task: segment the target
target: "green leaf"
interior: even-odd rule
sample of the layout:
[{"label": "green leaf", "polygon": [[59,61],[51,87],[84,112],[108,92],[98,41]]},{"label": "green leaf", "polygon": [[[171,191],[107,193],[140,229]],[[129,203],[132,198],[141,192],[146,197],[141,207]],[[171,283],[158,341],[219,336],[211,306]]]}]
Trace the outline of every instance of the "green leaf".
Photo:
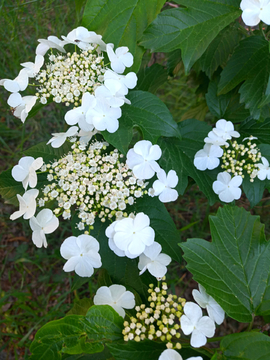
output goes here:
[{"label": "green leaf", "polygon": [[15,181],[11,174],[11,169],[5,171],[0,174],[0,195],[2,196],[6,203],[12,204],[14,205],[18,205],[18,200],[16,195],[19,194],[19,195],[23,195],[25,191],[23,187],[21,182],[19,182]]},{"label": "green leaf", "polygon": [[181,60],[181,52],[180,50],[176,50],[168,54],[167,63],[167,70],[169,75],[172,76],[176,76],[179,71],[182,65]]},{"label": "green leaf", "polygon": [[166,71],[164,67],[161,65],[156,63],[149,67],[143,68],[139,71],[137,75],[138,77],[138,81],[137,85],[135,89],[136,90],[148,91],[152,93],[155,93],[158,88],[164,83],[166,82],[168,76]]},{"label": "green leaf", "polygon": [[32,353],[31,360],[42,360],[48,359],[52,360],[61,359],[61,353],[74,354],[102,352],[104,348],[103,343],[105,343],[122,339],[123,318],[116,313],[114,309],[107,305],[94,306],[88,310],[86,316],[76,315],[69,315],[59,320],[53,321],[48,323],[39,330],[36,335],[34,341],[31,345],[30,350]]},{"label": "green leaf", "polygon": [[251,135],[257,137],[256,143],[262,143],[269,144],[270,146],[270,118],[267,119],[266,119],[262,122],[260,121],[256,121],[252,119],[249,119],[242,123],[239,130],[242,136],[248,137]]},{"label": "green leaf", "polygon": [[257,178],[254,179],[254,182],[250,182],[250,180],[249,176],[245,176],[242,183],[242,188],[250,203],[250,206],[253,207],[259,203],[259,202],[262,198],[264,190],[266,187],[268,182],[267,180],[263,181],[262,181]]},{"label": "green leaf", "polygon": [[66,354],[61,358],[64,360],[115,360],[112,356],[107,347],[105,346],[104,350],[102,352],[94,354],[88,354],[72,355],[71,356]]},{"label": "green leaf", "polygon": [[233,54],[224,70],[222,71],[219,86],[219,94],[224,94],[228,92],[244,81],[244,82],[239,89],[241,103],[245,103],[245,108],[250,110],[250,114],[256,119],[259,119],[262,111],[259,107],[265,93],[269,81],[270,65],[270,61],[269,44],[262,36],[251,36],[241,41]]},{"label": "green leaf", "polygon": [[234,334],[228,335],[223,338],[220,345],[223,353],[224,360],[269,360],[270,356],[270,338],[262,333],[254,332],[244,332],[246,333]]},{"label": "green leaf", "polygon": [[144,31],[147,27],[155,18],[160,11],[165,1],[163,0],[147,0],[147,12],[144,0],[88,0],[86,4],[82,21],[82,25],[86,27],[90,30],[102,35],[103,39],[106,43],[113,43],[115,48],[122,46],[127,46],[134,57],[134,64],[132,68],[136,73],[139,69],[144,50],[136,44],[141,37]]},{"label": "green leaf", "polygon": [[216,70],[217,70],[218,66],[223,66],[226,62],[229,56],[233,51],[233,50],[238,43],[239,42],[240,34],[235,26],[230,26],[222,30],[210,44],[207,49],[199,60],[199,65],[200,63],[201,68],[206,74],[210,79]]},{"label": "green leaf", "polygon": [[93,305],[93,301],[91,299],[87,298],[82,298],[84,299],[75,300],[74,304],[72,308],[67,314],[68,315],[81,315],[85,316],[90,307]]},{"label": "green leaf", "polygon": [[229,316],[240,322],[248,322],[252,321],[252,315],[266,315],[270,314],[270,273],[269,268],[270,242],[265,241],[264,229],[264,225],[261,224],[258,216],[252,216],[242,208],[230,206],[226,206],[219,209],[216,216],[210,216],[210,226],[212,238],[212,243],[206,241],[201,239],[189,239],[187,242],[180,245],[184,251],[184,257],[187,262],[187,267],[192,273],[196,281],[204,286],[209,294],[217,301]]},{"label": "green leaf", "polygon": [[218,1],[204,0],[177,0],[178,3],[188,8],[176,8],[163,11],[146,30],[141,40],[141,45],[153,52],[169,52],[180,48],[182,52],[182,59],[184,63],[186,72],[188,72],[192,66],[202,55],[221,30],[222,30],[233,21],[241,15],[239,8],[239,4],[236,6]]},{"label": "green leaf", "polygon": [[69,152],[71,148],[71,144],[69,142],[65,142],[60,148],[54,148],[50,145],[46,145],[46,143],[44,142],[27,149],[29,150],[24,151],[25,156],[31,156],[35,158],[42,157],[45,163],[49,163],[59,159],[61,157]]},{"label": "green leaf", "polygon": [[150,140],[152,143],[156,143],[157,139],[161,136],[178,137],[179,133],[177,125],[173,119],[171,114],[163,102],[156,96],[148,92],[140,91],[131,91],[127,97],[131,100],[131,105],[124,105],[122,108],[122,116],[119,121],[119,128],[115,134],[104,133],[105,139],[125,154],[128,150],[128,146],[132,138],[132,130],[135,125],[140,128],[143,134],[144,139]]},{"label": "green leaf", "polygon": [[208,91],[205,96],[207,104],[209,109],[212,114],[213,115],[218,118],[223,118],[226,111],[230,102],[231,96],[231,94],[229,93],[222,95],[217,96],[218,82],[219,78],[216,78],[209,83]]}]

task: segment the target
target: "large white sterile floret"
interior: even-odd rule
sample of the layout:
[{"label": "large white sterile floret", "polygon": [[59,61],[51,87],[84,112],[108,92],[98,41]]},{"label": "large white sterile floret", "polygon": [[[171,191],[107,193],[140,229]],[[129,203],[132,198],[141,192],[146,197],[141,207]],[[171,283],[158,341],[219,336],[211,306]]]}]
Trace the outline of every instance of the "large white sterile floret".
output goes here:
[{"label": "large white sterile floret", "polygon": [[35,62],[29,62],[21,63],[21,67],[22,65],[25,69],[27,73],[28,77],[30,77],[31,78],[36,76],[42,66],[43,66],[44,62],[44,58],[42,55],[38,54],[37,54],[35,58]]},{"label": "large white sterile floret", "polygon": [[102,36],[97,34],[93,31],[90,31],[84,27],[80,26],[75,29],[74,29],[70,32],[69,32],[67,36],[62,36],[62,37],[67,43],[71,43],[77,45],[80,49],[85,50],[93,49],[93,46],[90,44],[98,44],[101,50],[105,50],[106,48],[106,44],[102,41]]},{"label": "large white sterile floret", "polygon": [[221,119],[217,121],[215,128],[213,128],[213,132],[218,136],[224,139],[225,140],[231,140],[233,136],[237,138],[241,136],[240,135],[237,131],[234,130],[234,126],[232,122],[231,121],[227,121],[223,119]]},{"label": "large white sterile floret", "polygon": [[199,170],[203,171],[207,169],[211,170],[219,166],[220,161],[219,156],[220,158],[223,154],[223,150],[220,146],[207,143],[207,144],[204,145],[203,149],[199,150],[195,155],[194,160],[194,166]]},{"label": "large white sterile floret", "polygon": [[243,10],[242,17],[242,18],[244,22],[247,26],[254,26],[258,25],[260,21],[262,21],[268,25],[270,25],[270,0],[242,0],[240,4],[241,9]]},{"label": "large white sterile floret", "polygon": [[32,189],[27,191],[22,196],[18,194],[17,193],[17,197],[19,202],[19,211],[14,212],[10,217],[11,220],[14,220],[22,216],[23,216],[24,219],[29,219],[33,216],[34,216],[36,209],[36,200],[35,200],[38,195],[39,191],[36,189]]},{"label": "large white sterile floret", "polygon": [[7,103],[14,109],[13,111],[13,115],[18,118],[24,123],[30,111],[33,107],[37,101],[37,97],[35,96],[26,96],[22,97],[19,93],[12,93],[9,97]]},{"label": "large white sterile floret", "polygon": [[184,307],[184,313],[180,319],[181,329],[185,335],[191,335],[190,343],[193,347],[197,348],[205,345],[207,341],[207,337],[210,338],[214,336],[215,330],[215,323],[211,318],[207,316],[203,316],[201,308],[196,304],[191,302],[187,302]]},{"label": "large white sterile floret", "polygon": [[59,39],[55,36],[50,36],[46,39],[38,39],[39,44],[36,49],[36,54],[39,55],[37,54],[44,56],[50,48],[52,49],[54,48],[61,52],[66,53],[66,52],[63,46],[68,43],[65,41],[63,41]]},{"label": "large white sterile floret", "polygon": [[108,238],[108,245],[109,247],[117,256],[122,257],[126,256],[130,258],[134,258],[138,256],[133,256],[125,251],[121,250],[116,246],[113,238],[115,234],[115,225],[121,220],[116,220],[110,225],[106,228],[105,234]]},{"label": "large white sterile floret", "polygon": [[116,223],[113,229],[114,233],[115,234],[107,233],[113,240],[116,247],[121,250],[124,251],[126,256],[131,255],[132,257],[136,257],[140,255],[144,252],[146,247],[152,245],[154,241],[155,234],[154,230],[150,226],[150,221],[149,217],[145,214],[141,212],[136,215],[134,219],[129,217],[130,218],[124,218],[116,222]]},{"label": "large white sterile floret", "polygon": [[129,51],[128,47],[125,46],[117,48],[114,53],[113,47],[114,49],[114,45],[110,43],[111,44],[107,44],[106,49],[109,59],[111,63],[111,68],[116,72],[120,74],[124,72],[126,67],[131,67],[133,64],[133,56]]},{"label": "large white sterile floret", "polygon": [[19,73],[19,74],[14,80],[6,79],[1,79],[0,81],[0,85],[4,86],[5,89],[10,92],[14,93],[25,90],[27,88],[29,80],[28,74],[26,69],[22,69]]},{"label": "large white sterile floret", "polygon": [[58,148],[62,146],[68,137],[71,137],[77,135],[78,129],[78,127],[76,126],[71,126],[66,132],[62,133],[55,133],[51,134],[54,136],[46,143],[51,145],[53,148]]},{"label": "large white sterile floret", "polygon": [[53,213],[50,209],[43,209],[38,213],[36,217],[31,217],[29,223],[32,230],[33,231],[32,236],[32,240],[35,245],[40,249],[43,245],[45,248],[47,247],[46,234],[49,234],[53,232],[57,229],[59,225],[59,221],[58,219]]},{"label": "large white sterile floret", "polygon": [[140,275],[144,273],[147,269],[150,273],[150,274],[158,278],[162,278],[167,272],[167,267],[171,261],[171,257],[163,253],[161,253],[162,248],[160,244],[156,242],[155,242],[151,245],[146,247],[143,254],[140,255],[139,260],[138,267],[140,271]]},{"label": "large white sterile floret", "polygon": [[[158,360],[183,360],[182,356],[175,350],[171,349],[167,349],[163,351],[159,357]],[[185,360],[203,360],[201,356],[197,356],[199,357],[191,357]]]},{"label": "large white sterile floret", "polygon": [[209,295],[207,293],[205,289],[202,285],[198,284],[199,288],[199,290],[194,289],[192,292],[193,297],[200,307],[205,308],[207,310],[209,317],[219,325],[224,321],[225,313],[224,311],[218,303]]},{"label": "large white sterile floret", "polygon": [[162,153],[160,147],[157,145],[152,145],[151,141],[145,140],[141,140],[135,144],[133,148],[128,151],[127,155],[127,159],[126,164],[132,169],[135,176],[139,179],[149,179],[153,177],[155,173],[160,171],[160,167],[156,161],[160,158]]},{"label": "large white sterile floret", "polygon": [[113,80],[108,80],[106,86],[104,85],[98,87],[95,91],[95,96],[98,98],[105,99],[108,105],[114,108],[120,107],[125,103],[126,103],[130,104],[130,100],[126,99],[124,95],[119,92],[122,88],[121,83],[118,82]]},{"label": "large white sterile floret", "polygon": [[270,169],[268,160],[264,157],[261,157],[262,163],[257,164],[259,171],[258,169],[257,176],[258,178],[263,181],[264,180],[267,178],[269,181],[270,179]]},{"label": "large white sterile floret", "polygon": [[107,85],[109,80],[113,80],[118,82],[121,84],[121,88],[118,92],[124,95],[126,95],[128,93],[128,89],[134,89],[137,84],[137,75],[133,72],[131,72],[126,75],[121,75],[109,69],[104,73],[104,84]]},{"label": "large white sterile floret", "polygon": [[126,288],[123,286],[114,284],[109,287],[105,286],[100,287],[97,291],[96,295],[95,295],[93,300],[95,305],[110,305],[120,316],[125,317],[125,309],[130,309],[134,308],[135,304],[135,299],[134,294],[129,291],[126,291]]},{"label": "large white sterile floret", "polygon": [[159,196],[159,200],[164,203],[166,202],[175,201],[178,197],[178,192],[174,189],[173,188],[177,185],[178,181],[178,177],[175,171],[174,170],[170,170],[167,175],[163,169],[159,169],[161,170],[157,173],[158,180],[156,180],[153,184],[154,194],[155,196]]},{"label": "large white sterile floret", "polygon": [[217,179],[213,184],[213,189],[216,194],[218,194],[220,200],[227,203],[231,202],[234,200],[238,200],[241,196],[241,189],[239,188],[242,183],[242,177],[238,175],[231,178],[231,176],[228,172],[224,171],[226,172],[219,173],[217,177]]},{"label": "large white sterile floret", "polygon": [[210,144],[218,146],[229,145],[223,138],[214,133],[214,131],[210,131],[208,134],[208,135],[204,140],[204,142]]},{"label": "large white sterile floret", "polygon": [[98,268],[102,266],[101,258],[98,252],[99,250],[99,243],[93,236],[87,235],[81,235],[77,237],[72,236],[65,239],[60,248],[60,252],[62,257],[68,260],[65,264],[63,268],[64,272],[69,272],[74,270],[77,274],[82,277],[89,277],[94,273],[94,268]]},{"label": "large white sterile floret", "polygon": [[22,183],[23,186],[25,190],[27,189],[28,185],[32,188],[34,188],[37,184],[37,179],[36,170],[41,169],[39,168],[43,165],[43,161],[42,157],[35,159],[31,156],[27,156],[20,159],[18,165],[14,166],[11,173],[13,178],[17,181]]}]

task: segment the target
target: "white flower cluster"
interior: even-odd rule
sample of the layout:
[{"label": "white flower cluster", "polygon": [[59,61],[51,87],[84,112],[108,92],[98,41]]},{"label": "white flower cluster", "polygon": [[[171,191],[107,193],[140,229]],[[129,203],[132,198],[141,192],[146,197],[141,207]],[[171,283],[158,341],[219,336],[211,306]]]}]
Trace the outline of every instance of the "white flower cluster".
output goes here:
[{"label": "white flower cluster", "polygon": [[[131,103],[125,96],[130,89],[135,88],[137,81],[136,73],[131,72],[126,75],[121,75],[127,67],[133,66],[133,58],[127,47],[120,47],[113,51],[113,44],[104,44],[101,36],[83,27],[78,27],[70,32],[67,36],[62,36],[63,41],[54,36],[50,36],[46,39],[39,39],[40,44],[37,46],[35,62],[27,62],[21,64],[23,68],[14,80],[6,79],[0,80],[0,84],[11,93],[7,102],[13,109],[13,114],[24,122],[37,100],[44,104],[51,100],[57,103],[63,103],[67,106],[72,105],[73,109],[68,111],[65,116],[66,124],[73,125],[78,124],[82,131],[91,131],[95,129],[99,131],[107,130],[114,133],[119,127],[118,119],[122,116],[121,107],[124,103]],[[20,92],[25,90],[29,85],[37,87],[36,96],[21,96]],[[104,65],[104,52],[106,52],[110,62],[111,69]],[[67,53],[63,46],[75,45],[75,50]],[[35,84],[29,84],[29,78],[34,78]],[[44,57],[51,47],[51,54],[45,58]],[[44,63],[46,69],[41,69]]]},{"label": "white flower cluster", "polygon": [[[246,175],[250,177],[250,182],[253,182],[256,176],[261,180],[270,177],[269,163],[266,158],[262,157],[258,147],[252,140],[258,139],[252,136],[242,139],[243,143],[239,144],[231,139],[240,137],[239,133],[235,131],[232,122],[221,119],[217,121],[216,125],[204,140],[205,144],[204,148],[196,153],[194,159],[194,164],[197,169],[203,171],[207,169],[211,170],[220,166],[220,158],[222,161],[221,167],[224,171],[218,174],[217,179],[213,184],[213,189],[215,193],[219,195],[220,200],[228,203],[241,197],[241,191],[240,187],[245,176]],[[261,159],[263,163],[258,163]]]},{"label": "white flower cluster", "polygon": [[242,0],[240,4],[240,7],[242,11],[243,9],[242,18],[244,22],[247,26],[254,26],[258,25],[260,21],[263,21],[265,24],[270,25],[270,0]]},{"label": "white flower cluster", "polygon": [[[179,331],[181,329],[185,335],[191,335],[190,343],[193,347],[198,348],[205,345],[207,341],[207,337],[213,337],[215,332],[215,322],[219,325],[223,322],[225,314],[223,310],[212,297],[208,295],[203,287],[199,284],[199,290],[193,290],[193,296],[198,305],[192,302],[188,302],[184,299],[171,294],[167,294],[167,286],[166,282],[162,282],[161,287],[154,288],[153,284],[149,284],[149,291],[150,295],[148,299],[150,306],[148,307],[144,304],[135,307],[137,312],[135,317],[130,317],[130,322],[125,321],[123,333],[125,341],[133,340],[137,342],[141,341],[145,339],[154,340],[158,339],[166,343],[167,349],[181,349],[181,343],[178,342],[181,335]],[[205,308],[210,316],[203,316],[201,308]],[[169,352],[163,352],[159,359],[166,359],[165,355],[169,354]],[[174,359],[180,359],[179,355]],[[170,352],[171,356],[175,353]]]}]

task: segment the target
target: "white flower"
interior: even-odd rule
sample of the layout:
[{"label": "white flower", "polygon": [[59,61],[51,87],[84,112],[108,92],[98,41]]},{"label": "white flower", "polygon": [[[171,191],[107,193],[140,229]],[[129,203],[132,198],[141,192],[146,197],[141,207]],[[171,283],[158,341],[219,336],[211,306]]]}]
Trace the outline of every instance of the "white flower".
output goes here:
[{"label": "white flower", "polygon": [[78,135],[80,138],[79,140],[81,144],[88,144],[92,137],[97,133],[99,132],[95,129],[92,131],[86,131],[80,130],[78,134]]},{"label": "white flower", "polygon": [[125,103],[129,103],[130,105],[130,100],[126,99],[124,95],[119,92],[120,91],[122,87],[121,83],[118,82],[114,80],[107,80],[107,85],[105,86],[103,85],[98,87],[95,91],[95,96],[98,98],[105,99],[108,105],[115,108],[120,107]]},{"label": "white flower", "polygon": [[163,253],[161,253],[162,248],[160,244],[156,242],[155,242],[151,245],[146,247],[143,254],[140,255],[139,260],[138,267],[140,271],[140,275],[144,273],[147,269],[150,273],[150,274],[158,278],[161,278],[166,274],[167,270],[166,266],[171,262],[171,257]]},{"label": "white flower", "polygon": [[73,136],[77,134],[78,128],[77,126],[72,126],[74,127],[70,127],[66,132],[62,133],[55,133],[51,134],[54,136],[47,142],[47,145],[51,143],[51,146],[54,148],[58,148],[62,146],[68,137],[69,137]]},{"label": "white flower", "polygon": [[128,67],[132,66],[133,62],[133,56],[129,51],[128,47],[121,47],[117,48],[115,52],[113,51],[114,45],[110,43],[111,44],[107,44],[106,49],[109,59],[111,63],[111,68],[116,72],[120,74],[124,72],[125,68]]},{"label": "white flower", "polygon": [[63,46],[68,43],[59,39],[55,36],[50,36],[46,39],[38,39],[39,44],[36,49],[36,54],[42,55],[43,57],[50,48],[54,48],[61,52],[65,53],[66,52]]},{"label": "white flower", "polygon": [[39,168],[43,165],[43,161],[42,157],[35,159],[31,156],[27,156],[20,159],[18,165],[14,166],[12,170],[12,176],[16,181],[21,182],[25,190],[27,189],[29,183],[30,188],[34,188],[37,184],[37,179],[36,170],[41,169]]},{"label": "white flower", "polygon": [[42,66],[44,62],[44,58],[42,55],[38,54],[37,54],[35,58],[35,63],[31,62],[29,62],[21,63],[21,67],[22,66],[26,69],[28,77],[30,77],[31,78],[36,76]]},{"label": "white flower", "polygon": [[227,121],[223,119],[221,119],[217,121],[216,126],[213,130],[214,134],[224,139],[225,140],[231,140],[233,136],[237,138],[241,136],[240,135],[237,131],[234,130],[234,126],[232,122],[231,121]]},{"label": "white flower", "polygon": [[129,217],[118,220],[112,229],[107,231],[108,236],[113,239],[115,246],[119,249],[125,252],[126,256],[134,258],[138,256],[144,252],[146,247],[153,244],[155,235],[154,231],[150,226],[150,220],[148,216],[141,212],[136,215],[134,219]]},{"label": "white flower", "polygon": [[246,137],[241,141],[252,140],[259,139],[257,137],[250,135],[252,136]]},{"label": "white flower", "polygon": [[93,300],[95,305],[110,305],[120,316],[125,317],[125,313],[124,309],[131,309],[135,307],[135,299],[134,294],[129,291],[126,291],[125,287],[121,285],[116,285],[114,284],[109,287],[105,286],[100,287],[97,291],[95,296]]},{"label": "white flower", "polygon": [[14,212],[10,217],[11,220],[15,220],[23,215],[23,219],[28,219],[35,215],[36,207],[36,200],[35,200],[38,195],[39,191],[36,189],[32,189],[27,191],[22,196],[18,194],[17,193],[17,197],[19,202],[19,211]]},{"label": "white flower", "polygon": [[221,146],[226,145],[230,145],[221,137],[220,137],[217,135],[212,131],[211,130],[208,134],[208,138],[207,136],[204,140],[205,143],[208,143],[214,145]]},{"label": "white flower", "polygon": [[9,106],[10,106],[15,109],[14,110],[13,115],[18,118],[20,118],[23,123],[24,123],[28,115],[28,114],[35,104],[38,97],[34,96],[26,96],[22,97],[19,93],[12,93],[9,97],[7,102]]},{"label": "white flower", "polygon": [[[116,220],[110,225],[106,228],[105,235],[109,238],[108,245],[109,247],[117,256],[122,257],[126,256],[125,251],[119,249],[115,244],[113,239],[115,232],[115,226],[118,222],[120,220]],[[134,258],[136,257],[135,255]]]},{"label": "white flower", "polygon": [[128,89],[133,89],[137,84],[137,75],[133,72],[131,72],[126,75],[120,75],[113,71],[109,69],[104,73],[104,84],[106,85],[108,80],[114,80],[118,81],[121,85],[119,92],[120,93],[124,95],[125,95],[128,93]]},{"label": "white flower", "polygon": [[145,140],[141,140],[135,144],[134,148],[129,150],[127,154],[127,160],[126,162],[130,169],[132,169],[135,176],[139,179],[149,179],[153,177],[155,173],[160,171],[160,167],[156,161],[160,158],[162,153],[160,147],[157,145],[152,145],[151,141]]},{"label": "white flower", "polygon": [[57,229],[59,225],[59,221],[58,219],[53,213],[50,209],[44,209],[39,212],[37,216],[35,218],[34,216],[30,218],[30,226],[33,232],[32,235],[32,240],[35,245],[40,249],[43,245],[46,249],[47,243],[45,234],[49,234],[53,232]]},{"label": "white flower", "polygon": [[155,196],[159,196],[159,200],[162,202],[167,202],[174,201],[178,198],[178,193],[175,189],[171,189],[173,188],[177,185],[178,181],[178,177],[175,171],[174,170],[170,170],[167,176],[163,169],[159,169],[161,170],[157,173],[158,180],[156,180],[153,184],[153,188],[155,192],[154,194]]},{"label": "white flower", "polygon": [[241,9],[243,10],[242,17],[242,18],[244,22],[247,26],[255,26],[259,24],[260,20],[267,24],[268,25],[270,25],[270,0],[242,0],[240,4]]},{"label": "white flower", "polygon": [[163,351],[159,357],[158,360],[183,360],[182,356],[175,350],[171,349],[167,349]]},{"label": "white flower", "polygon": [[187,302],[184,307],[184,315],[181,316],[180,320],[181,328],[184,334],[187,335],[191,334],[191,338],[190,342],[191,346],[198,348],[206,344],[207,338],[213,337],[215,332],[215,325],[214,321],[207,316],[203,316],[201,308],[196,304],[191,302]]},{"label": "white flower", "polygon": [[257,173],[257,177],[261,180],[263,181],[264,180],[267,178],[269,181],[270,179],[270,169],[268,160],[264,157],[261,157],[262,163],[257,164],[257,165],[259,169]]},{"label": "white flower", "polygon": [[199,288],[199,291],[195,289],[192,292],[193,297],[200,307],[205,308],[207,310],[209,317],[219,325],[224,321],[225,313],[224,311],[218,303],[209,295],[207,293],[205,289],[202,285],[198,284]]},{"label": "white flower", "polygon": [[205,144],[203,148],[196,153],[194,159],[194,166],[199,170],[203,171],[207,169],[211,170],[219,166],[220,161],[219,159],[223,154],[223,150],[220,146],[209,144]]},{"label": "white flower", "polygon": [[0,81],[0,85],[4,86],[4,88],[8,91],[13,93],[14,92],[24,91],[28,85],[29,78],[28,77],[27,71],[26,69],[22,69],[19,73],[19,74],[14,80],[6,79],[1,79]]},{"label": "white flower", "polygon": [[77,45],[80,49],[85,50],[93,49],[93,46],[90,44],[98,44],[101,50],[105,50],[106,49],[106,45],[102,40],[102,36],[98,35],[94,32],[87,29],[81,26],[80,26],[75,29],[74,29],[70,32],[69,32],[67,36],[62,36],[63,39],[69,43],[71,43]]},{"label": "white flower", "polygon": [[226,172],[219,173],[217,177],[217,181],[214,182],[212,188],[213,186],[213,191],[217,194],[218,194],[220,200],[228,203],[233,201],[234,200],[238,200],[241,196],[241,189],[239,188],[242,183],[242,177],[238,175],[231,178],[231,175],[225,171]]},{"label": "white flower", "polygon": [[89,277],[94,273],[94,268],[98,268],[102,266],[101,258],[98,252],[99,250],[99,242],[93,237],[89,235],[81,235],[77,237],[72,236],[65,239],[60,248],[60,252],[62,257],[68,260],[65,264],[63,268],[64,272],[69,272],[75,270],[78,276],[85,277]]}]

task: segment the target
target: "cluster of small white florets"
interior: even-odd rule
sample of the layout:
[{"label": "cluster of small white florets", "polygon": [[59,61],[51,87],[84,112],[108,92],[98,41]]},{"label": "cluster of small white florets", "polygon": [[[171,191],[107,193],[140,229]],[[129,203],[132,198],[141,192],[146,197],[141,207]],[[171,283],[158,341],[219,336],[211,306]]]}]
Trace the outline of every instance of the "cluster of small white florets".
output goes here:
[{"label": "cluster of small white florets", "polygon": [[86,225],[90,226],[94,224],[96,216],[103,222],[114,217],[118,220],[128,216],[128,213],[124,211],[127,205],[133,205],[137,199],[147,193],[144,181],[136,178],[133,173],[124,162],[120,162],[123,157],[116,148],[108,153],[106,151],[109,144],[103,141],[94,141],[85,149],[87,145],[82,145],[79,141],[75,141],[72,146],[73,151],[51,164],[44,165],[41,170],[48,171],[47,179],[50,183],[43,188],[44,197],[39,199],[38,206],[43,206],[49,201],[56,200],[58,204],[54,211],[57,215],[62,214],[64,219],[71,219],[71,208],[74,204],[79,210],[78,216],[81,220],[78,224],[79,230],[84,230]]},{"label": "cluster of small white florets", "polygon": [[[221,201],[228,202],[239,199],[242,193],[240,187],[246,174],[250,177],[250,181],[253,182],[256,176],[261,180],[270,177],[269,163],[261,154],[257,145],[251,141],[258,139],[252,136],[242,139],[243,143],[238,144],[236,140],[232,141],[232,137],[240,137],[239,133],[235,131],[232,122],[220,119],[212,130],[204,140],[205,142],[204,148],[196,153],[194,159],[194,164],[197,169],[203,171],[207,169],[211,170],[217,168],[220,164],[220,157],[222,160],[221,168],[226,170],[218,174],[217,179],[213,184],[213,190],[219,197]],[[264,163],[258,163],[261,159]]]},{"label": "cluster of small white florets", "polygon": [[[57,103],[64,103],[68,106],[74,107],[66,113],[65,120],[68,125],[78,125],[82,131],[89,131],[96,130],[100,131],[107,130],[112,133],[118,129],[119,125],[118,119],[122,116],[121,107],[124,103],[131,103],[125,96],[130,89],[135,88],[137,81],[137,76],[133,71],[125,75],[120,75],[133,64],[133,57],[127,47],[120,47],[113,51],[114,44],[105,44],[101,36],[83,27],[78,27],[70,32],[67,36],[62,36],[63,41],[54,36],[50,36],[46,39],[39,39],[40,44],[36,48],[35,62],[22,63],[22,69],[14,80],[6,79],[0,80],[0,84],[11,93],[7,101],[13,110],[13,114],[24,122],[37,100],[44,104],[51,100]],[[37,87],[35,96],[21,96],[21,92],[28,87],[30,78],[35,79],[37,83],[29,85]],[[64,47],[71,44],[75,45],[75,51],[66,53]],[[104,52],[108,54],[110,68],[103,64]],[[48,57],[44,57],[50,48],[52,52]],[[46,69],[41,69],[44,63]]]}]

